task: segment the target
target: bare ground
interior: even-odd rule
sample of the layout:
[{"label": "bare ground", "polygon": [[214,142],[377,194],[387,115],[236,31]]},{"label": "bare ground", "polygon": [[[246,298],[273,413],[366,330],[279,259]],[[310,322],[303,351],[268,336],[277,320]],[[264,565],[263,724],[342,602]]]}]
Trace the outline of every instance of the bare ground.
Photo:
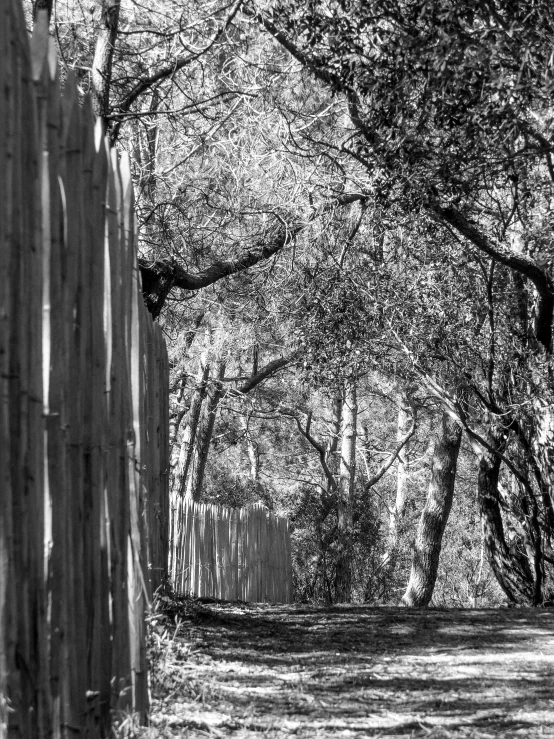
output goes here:
[{"label": "bare ground", "polygon": [[165,614],[159,613],[152,617],[152,726],[142,734],[144,739],[163,737],[231,737],[243,739],[259,737],[412,737],[482,739],[490,737],[554,737],[554,612],[538,609],[454,610],[416,610],[354,606],[320,608],[307,606],[171,603],[167,601]]}]

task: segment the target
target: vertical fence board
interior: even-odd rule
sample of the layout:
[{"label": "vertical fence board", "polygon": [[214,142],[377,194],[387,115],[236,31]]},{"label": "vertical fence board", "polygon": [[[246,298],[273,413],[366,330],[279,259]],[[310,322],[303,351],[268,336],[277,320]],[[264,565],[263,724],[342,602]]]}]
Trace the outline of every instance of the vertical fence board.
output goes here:
[{"label": "vertical fence board", "polygon": [[170,572],[171,584],[177,592],[227,600],[263,601],[288,603],[292,601],[291,565],[291,549],[287,519],[276,516],[260,504],[246,508],[236,509],[197,503],[186,497],[179,497],[172,505],[172,568]]},{"label": "vertical fence board", "polygon": [[[33,243],[35,235],[28,230],[34,226],[34,218],[27,210],[29,199],[39,205],[40,201],[37,189],[37,147],[28,129],[33,122],[33,109],[29,94],[29,68],[28,49],[14,42],[7,49],[8,72],[18,84],[13,85],[8,104],[8,158],[10,191],[6,192],[9,207],[7,236],[9,266],[10,302],[7,313],[13,318],[8,325],[9,339],[8,391],[9,433],[8,442],[12,497],[11,502],[11,549],[14,605],[13,614],[15,621],[13,635],[19,658],[28,666],[28,672],[18,671],[7,688],[16,714],[9,716],[9,724],[23,735],[34,735],[39,731],[38,713],[28,709],[35,703],[35,679],[39,677],[39,664],[34,629],[40,604],[41,583],[37,580],[37,568],[42,562],[36,559],[36,536],[42,536],[40,516],[32,530],[24,524],[36,516],[35,493],[30,476],[34,470],[27,468],[26,455],[34,455],[30,435],[30,357],[29,334],[33,334],[33,295],[25,296],[33,263]],[[21,31],[12,15],[10,26],[12,35],[18,38]],[[28,135],[31,142],[27,148],[25,139]],[[40,205],[36,215],[40,217]]]},{"label": "vertical fence board", "polygon": [[8,711],[6,700],[10,683],[10,675],[14,673],[15,644],[15,597],[14,593],[15,581],[13,569],[13,533],[12,488],[10,458],[10,415],[9,411],[10,383],[9,379],[10,353],[11,286],[10,282],[11,252],[10,234],[11,230],[11,200],[13,168],[10,158],[13,121],[11,106],[11,87],[15,83],[11,67],[11,9],[8,3],[0,5],[0,161],[5,162],[3,175],[0,179],[0,502],[3,514],[0,519],[0,733],[7,733]]},{"label": "vertical fence board", "polygon": [[[107,146],[87,99],[81,108],[73,75],[69,74],[61,97],[54,42],[49,38],[47,13],[38,12],[30,49],[20,0],[6,0],[0,9],[0,506],[0,735],[37,737],[79,735],[93,738],[110,735],[110,710],[124,706],[145,716],[148,705],[145,651],[144,610],[152,585],[148,563],[155,560],[158,573],[163,571],[168,550],[167,534],[168,402],[168,358],[160,329],[154,326],[143,305],[136,256],[136,236],[129,165]],[[147,351],[145,336],[153,337]]]}]

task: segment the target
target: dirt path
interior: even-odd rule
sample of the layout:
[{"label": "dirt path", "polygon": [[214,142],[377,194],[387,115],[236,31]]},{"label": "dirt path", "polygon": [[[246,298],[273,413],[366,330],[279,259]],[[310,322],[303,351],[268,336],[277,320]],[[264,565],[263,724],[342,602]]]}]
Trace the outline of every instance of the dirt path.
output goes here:
[{"label": "dirt path", "polygon": [[209,605],[185,616],[173,613],[155,621],[152,726],[144,737],[321,737],[459,737],[481,739],[489,737],[554,737],[554,612],[528,609],[421,611],[391,608],[345,607],[330,608]]}]

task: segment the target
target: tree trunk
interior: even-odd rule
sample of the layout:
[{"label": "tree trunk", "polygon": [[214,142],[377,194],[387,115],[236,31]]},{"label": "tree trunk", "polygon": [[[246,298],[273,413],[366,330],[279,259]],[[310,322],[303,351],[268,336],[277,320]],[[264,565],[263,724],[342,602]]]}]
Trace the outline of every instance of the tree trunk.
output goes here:
[{"label": "tree trunk", "polygon": [[[540,489],[544,508],[547,533],[549,537],[554,530],[554,404],[546,399],[540,399],[536,398],[533,403],[534,431],[532,446],[533,450],[533,462],[537,483]],[[546,391],[544,395],[548,397]]]},{"label": "tree trunk", "polygon": [[[499,478],[501,459],[492,451],[486,450],[481,457],[478,476],[478,497],[484,527],[485,547],[491,568],[501,588],[512,603],[532,604],[534,599],[533,574],[525,555],[510,548],[506,540],[500,505]],[[506,435],[492,428],[487,440],[493,450],[503,452],[506,446]]]},{"label": "tree trunk", "polygon": [[106,129],[108,129],[110,122],[108,117],[110,113],[110,90],[112,79],[112,68],[114,49],[118,31],[120,8],[120,0],[102,0],[101,11],[101,27],[97,38],[92,68],[93,103],[95,114],[102,118]]},{"label": "tree trunk", "polygon": [[337,534],[338,546],[338,554],[336,568],[334,601],[341,603],[351,602],[352,597],[353,524],[353,497],[355,477],[357,409],[356,382],[354,378],[349,378],[345,383],[342,413],[342,433],[340,466],[339,470]]},{"label": "tree trunk", "polygon": [[435,443],[432,465],[431,477],[425,506],[421,515],[416,536],[410,577],[406,591],[402,599],[403,604],[412,607],[426,607],[431,600],[436,580],[443,535],[451,508],[453,497],[458,456],[461,442],[462,430],[459,424],[447,414],[443,413],[440,430]]},{"label": "tree trunk", "polygon": [[250,478],[255,481],[258,481],[260,468],[260,458],[258,444],[254,441],[249,426],[251,418],[249,414],[241,417],[243,427],[245,434],[245,438],[248,456],[250,464]]},{"label": "tree trunk", "polygon": [[[333,399],[331,431],[326,447],[326,458],[328,467],[335,477],[339,466],[337,456],[338,442],[341,432],[342,414],[343,400],[341,392],[337,392]],[[330,494],[334,491],[331,488],[331,483],[328,479],[327,484],[327,493]]]},{"label": "tree trunk", "polygon": [[201,496],[205,469],[213,434],[214,427],[219,403],[223,395],[222,381],[225,373],[225,360],[221,359],[216,362],[216,375],[213,384],[208,393],[208,399],[203,409],[194,447],[194,456],[186,493],[186,497],[198,502]]},{"label": "tree trunk", "polygon": [[[397,460],[397,481],[395,502],[390,511],[388,533],[386,549],[382,559],[384,573],[388,579],[392,576],[396,566],[396,562],[400,523],[405,513],[407,500],[409,473],[409,459],[410,453],[408,440],[398,453]],[[406,390],[403,388],[398,395],[397,443],[401,441],[406,435],[414,423],[414,410],[412,402]]]},{"label": "tree trunk", "polygon": [[185,429],[183,433],[178,463],[174,479],[174,492],[181,496],[185,493],[187,477],[191,462],[201,409],[206,393],[207,383],[209,375],[209,366],[206,353],[204,353],[201,359],[197,380],[194,392],[192,397]]}]

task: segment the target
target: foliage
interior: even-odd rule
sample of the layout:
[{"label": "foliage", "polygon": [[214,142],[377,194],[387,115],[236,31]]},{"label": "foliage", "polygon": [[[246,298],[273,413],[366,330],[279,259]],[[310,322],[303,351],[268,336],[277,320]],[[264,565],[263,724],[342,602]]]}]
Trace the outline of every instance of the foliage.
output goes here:
[{"label": "foliage", "polygon": [[[477,469],[470,454],[481,454],[495,428],[506,434],[498,500],[499,538],[509,557],[527,557],[537,582],[536,557],[546,578],[541,597],[549,598],[554,526],[551,491],[554,480],[552,333],[554,243],[552,239],[554,43],[554,12],[549,2],[413,0],[324,0],[227,3],[162,0],[147,8],[133,0],[122,1],[106,121],[113,139],[131,152],[144,273],[154,264],[182,277],[167,288],[161,320],[171,345],[174,480],[203,361],[209,365],[206,394],[218,392],[202,489],[203,499],[241,506],[258,499],[293,520],[298,597],[328,600],[337,559],[337,500],[328,476],[338,478],[331,407],[346,377],[357,376],[359,397],[357,469],[353,486],[355,598],[373,602],[398,600],[409,571],[413,530],[423,506],[431,453],[427,443],[437,419],[437,401],[458,417],[472,446],[462,453],[466,479],[458,484],[451,527],[447,531],[436,597],[442,603],[472,602],[479,570],[483,599],[496,599],[487,565],[482,570]],[[408,453],[425,461],[409,464],[409,508],[402,521],[393,571],[382,566],[399,463],[368,488],[368,483],[393,452],[397,441],[397,392],[409,386],[420,418]],[[101,21],[98,9],[86,13],[77,0],[58,2],[53,22],[66,68],[77,74],[83,93],[94,90],[91,66]],[[243,386],[278,360],[286,360],[244,392]],[[218,379],[214,368],[224,363],[224,376]]]}]

